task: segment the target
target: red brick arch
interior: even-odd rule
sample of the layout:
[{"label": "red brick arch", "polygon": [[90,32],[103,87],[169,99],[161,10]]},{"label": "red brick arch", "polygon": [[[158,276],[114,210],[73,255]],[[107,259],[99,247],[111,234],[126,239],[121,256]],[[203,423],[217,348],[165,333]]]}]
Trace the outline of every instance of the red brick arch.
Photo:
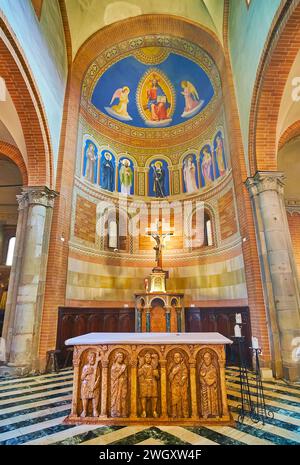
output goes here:
[{"label": "red brick arch", "polygon": [[28,157],[28,185],[45,185],[50,188],[53,187],[52,182],[52,153],[49,132],[43,106],[29,68],[24,58],[18,45],[4,20],[0,17],[0,25],[4,33],[0,40],[0,75],[4,80],[8,91],[13,101],[20,120],[24,136]]},{"label": "red brick arch", "polygon": [[258,72],[253,95],[250,117],[249,136],[249,151],[250,171],[252,176],[258,170],[264,170],[268,171],[277,170],[277,145],[276,136],[277,124],[281,101],[290,70],[293,64],[300,47],[300,4],[299,0],[287,0],[282,6],[275,19],[263,54]]},{"label": "red brick arch", "polygon": [[[198,24],[176,16],[165,15],[147,14],[119,21],[103,28],[95,33],[81,46],[74,59],[66,93],[67,97],[63,125],[61,138],[62,142],[59,155],[56,190],[60,193],[53,216],[52,228],[51,232],[45,296],[39,350],[41,359],[44,359],[46,351],[55,346],[56,335],[54,330],[57,320],[57,307],[65,305],[67,276],[68,246],[70,218],[72,206],[72,195],[77,143],[78,131],[78,122],[82,84],[86,72],[90,64],[107,48],[119,42],[147,34],[168,34],[182,37],[199,45],[208,52],[218,67],[220,74],[224,71],[225,61],[221,43],[214,33]],[[56,240],[64,234],[65,241]],[[226,90],[226,84],[222,83]],[[60,264],[58,269],[56,263]]]},{"label": "red brick arch", "polygon": [[23,182],[23,186],[28,184],[28,177],[27,168],[21,153],[18,148],[6,142],[0,140],[0,154],[3,155],[8,158],[15,163],[18,167],[21,173]]}]

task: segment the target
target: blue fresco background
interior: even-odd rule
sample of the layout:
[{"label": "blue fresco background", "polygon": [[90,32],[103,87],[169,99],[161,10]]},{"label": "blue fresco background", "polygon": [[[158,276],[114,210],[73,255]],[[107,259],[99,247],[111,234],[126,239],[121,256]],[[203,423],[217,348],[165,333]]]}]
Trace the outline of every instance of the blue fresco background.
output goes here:
[{"label": "blue fresco background", "polygon": [[213,160],[213,156],[211,148],[207,143],[201,150],[200,153],[200,173],[201,187],[205,187],[206,185],[206,184],[202,171],[202,161],[204,157],[203,149],[207,148],[211,156],[212,160],[212,162],[210,170],[212,181],[214,181],[214,175],[213,164],[214,166]]},{"label": "blue fresco background", "polygon": [[105,188],[104,186],[103,171],[102,167],[104,162],[105,162],[105,158],[104,154],[107,152],[111,154],[112,158],[111,163],[112,161],[113,169],[114,169],[113,174],[113,180],[112,184],[111,189],[106,189],[112,192],[115,191],[115,172],[116,168],[115,157],[111,151],[106,149],[105,149],[101,151],[100,166],[100,186],[101,188]]},{"label": "blue fresco background", "polygon": [[216,178],[220,177],[220,173],[219,168],[217,161],[216,152],[217,144],[216,139],[219,135],[220,136],[223,142],[223,158],[225,169],[227,169],[227,166],[225,153],[224,140],[223,135],[221,131],[218,131],[214,139],[214,145],[213,143],[214,149],[214,161],[216,174]]},{"label": "blue fresco background", "polygon": [[166,161],[158,158],[152,161],[151,162],[149,169],[148,180],[149,184],[148,191],[148,195],[152,197],[156,197],[156,194],[153,188],[154,188],[154,170],[152,166],[155,162],[160,161],[162,162],[164,171],[165,173],[164,185],[166,196],[170,195],[169,184],[169,172],[168,165]]},{"label": "blue fresco background", "polygon": [[134,193],[134,165],[132,160],[126,156],[120,158],[118,166],[118,192],[121,192],[120,172],[120,170],[122,166],[122,160],[126,159],[130,161],[130,168],[132,169],[133,173],[133,181],[132,185],[130,189],[130,194],[133,195]]},{"label": "blue fresco background", "polygon": [[94,145],[95,151],[96,160],[95,164],[94,175],[93,179],[94,183],[97,183],[98,164],[99,159],[98,154],[98,149],[94,143],[94,142],[89,139],[87,139],[85,143],[84,151],[83,166],[83,174],[84,178],[86,175],[87,157],[87,149],[90,144]]},{"label": "blue fresco background", "polygon": [[194,165],[195,166],[195,170],[196,184],[199,189],[199,181],[198,172],[197,159],[195,154],[192,153],[185,156],[182,165],[182,176],[183,186],[183,190],[185,193],[187,192],[185,183],[184,178],[184,166],[185,160],[191,156],[192,156]]},{"label": "blue fresco background", "polygon": [[[168,126],[173,126],[186,121],[188,119],[180,117],[184,110],[185,102],[184,97],[181,93],[183,89],[180,84],[182,80],[190,81],[195,87],[199,95],[199,99],[205,101],[200,110],[201,111],[205,108],[212,98],[214,94],[214,90],[209,78],[203,69],[198,65],[192,61],[182,56],[171,53],[163,63],[154,66],[142,64],[135,57],[131,56],[119,61],[111,66],[99,79],[92,95],[91,101],[94,106],[103,113],[107,115],[105,107],[109,106],[112,97],[116,89],[126,86],[130,87],[130,92],[128,96],[129,102],[127,109],[132,121],[125,122],[131,126],[144,127],[148,127],[140,115],[136,103],[136,93],[138,85],[144,75],[150,68],[154,68],[163,71],[171,82],[176,92],[176,106],[173,114],[172,121]],[[112,105],[116,105],[119,101],[117,98]]]}]

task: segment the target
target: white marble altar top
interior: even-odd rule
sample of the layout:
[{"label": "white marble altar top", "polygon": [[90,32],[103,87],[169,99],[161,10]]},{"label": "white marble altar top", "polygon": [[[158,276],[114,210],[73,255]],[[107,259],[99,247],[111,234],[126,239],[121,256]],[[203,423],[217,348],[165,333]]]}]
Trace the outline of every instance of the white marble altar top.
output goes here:
[{"label": "white marble altar top", "polygon": [[87,345],[110,344],[223,344],[232,344],[231,340],[216,332],[211,332],[203,333],[198,332],[182,333],[148,333],[145,332],[141,333],[90,333],[69,339],[65,341],[65,345]]}]

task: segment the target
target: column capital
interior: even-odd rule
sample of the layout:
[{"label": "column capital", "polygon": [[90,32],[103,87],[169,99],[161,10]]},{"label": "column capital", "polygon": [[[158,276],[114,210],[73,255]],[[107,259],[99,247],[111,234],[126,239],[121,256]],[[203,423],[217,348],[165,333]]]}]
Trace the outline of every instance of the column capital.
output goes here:
[{"label": "column capital", "polygon": [[249,192],[252,197],[266,191],[276,191],[280,194],[283,194],[284,186],[284,181],[285,177],[283,172],[271,171],[259,171],[252,177],[247,178],[245,184]]},{"label": "column capital", "polygon": [[41,205],[47,207],[53,208],[54,204],[54,200],[59,194],[55,191],[50,189],[45,186],[23,186],[21,195],[16,195],[19,206],[19,211],[31,205]]}]

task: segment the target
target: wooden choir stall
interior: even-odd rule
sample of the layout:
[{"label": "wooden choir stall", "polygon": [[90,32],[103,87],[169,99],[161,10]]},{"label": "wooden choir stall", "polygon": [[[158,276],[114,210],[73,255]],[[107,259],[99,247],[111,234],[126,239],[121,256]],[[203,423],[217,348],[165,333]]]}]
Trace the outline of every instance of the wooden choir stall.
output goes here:
[{"label": "wooden choir stall", "polygon": [[230,340],[218,333],[91,333],[67,340],[65,345],[74,345],[74,377],[72,407],[71,413],[64,422],[71,423],[112,424],[120,425],[139,424],[171,424],[178,425],[231,424],[231,418],[228,410],[225,380],[225,344],[231,344]]}]

